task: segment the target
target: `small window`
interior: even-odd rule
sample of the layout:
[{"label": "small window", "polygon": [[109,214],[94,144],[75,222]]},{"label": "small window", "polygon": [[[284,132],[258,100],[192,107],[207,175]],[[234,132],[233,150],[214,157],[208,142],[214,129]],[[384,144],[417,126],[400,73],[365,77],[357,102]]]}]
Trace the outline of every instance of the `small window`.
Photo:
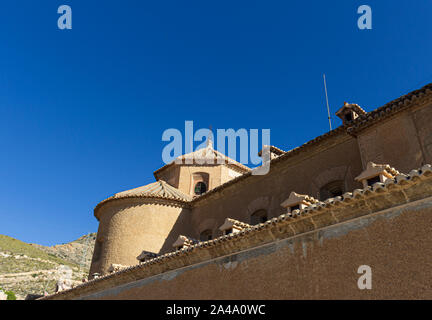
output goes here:
[{"label": "small window", "polygon": [[206,230],[202,232],[201,231],[200,237],[200,241],[207,241],[212,239],[212,230],[208,229],[209,230]]},{"label": "small window", "polygon": [[227,235],[233,232],[233,228],[232,228],[225,230],[225,235]]},{"label": "small window", "polygon": [[190,193],[193,195],[200,195],[208,191],[210,185],[209,180],[210,182],[209,174],[204,172],[196,172],[192,174],[191,188]]},{"label": "small window", "polygon": [[196,195],[200,195],[206,192],[207,191],[207,187],[205,183],[203,182],[199,182],[195,185],[195,189],[194,191]]},{"label": "small window", "polygon": [[250,219],[251,223],[251,225],[255,225],[257,224],[266,222],[268,219],[266,210],[262,209],[257,211],[256,211],[252,214]]},{"label": "small window", "polygon": [[291,207],[291,212],[293,212],[295,210],[299,210],[300,209],[300,205],[296,205]]},{"label": "small window", "polygon": [[374,184],[378,182],[382,182],[381,181],[379,176],[374,177],[369,179],[367,179],[368,186],[372,186]]},{"label": "small window", "polygon": [[342,196],[344,192],[344,183],[341,179],[337,181],[333,181],[329,183],[320,189],[320,200],[323,201],[329,198],[333,198],[338,196]]},{"label": "small window", "polygon": [[345,113],[345,120],[348,122],[353,120],[352,115],[351,113],[347,113],[346,115]]}]

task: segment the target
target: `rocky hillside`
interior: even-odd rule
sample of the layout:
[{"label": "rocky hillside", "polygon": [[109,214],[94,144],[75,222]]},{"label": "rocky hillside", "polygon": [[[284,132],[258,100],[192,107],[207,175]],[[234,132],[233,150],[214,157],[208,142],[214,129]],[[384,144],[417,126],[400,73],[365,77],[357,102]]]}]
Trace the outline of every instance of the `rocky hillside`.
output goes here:
[{"label": "rocky hillside", "polygon": [[75,264],[84,266],[87,269],[89,269],[91,262],[96,236],[96,233],[92,233],[83,236],[76,240],[69,243],[57,245],[50,247],[48,247],[36,244],[31,244],[31,245],[48,253]]},{"label": "rocky hillside", "polygon": [[68,266],[72,271],[72,279],[77,280],[81,280],[87,276],[92,254],[96,234],[92,233],[84,236],[72,242],[51,247],[25,243],[21,241],[4,235],[0,235],[0,288],[6,291],[13,291],[16,295],[18,299],[24,299],[27,294],[41,294],[45,291],[49,293],[53,293],[58,279],[61,266]]}]

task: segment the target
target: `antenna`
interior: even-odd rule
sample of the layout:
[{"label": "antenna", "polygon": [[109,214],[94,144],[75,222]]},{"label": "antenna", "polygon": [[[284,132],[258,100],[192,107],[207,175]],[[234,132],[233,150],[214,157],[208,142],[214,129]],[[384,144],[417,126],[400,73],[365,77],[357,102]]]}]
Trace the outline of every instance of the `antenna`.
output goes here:
[{"label": "antenna", "polygon": [[330,114],[330,110],[328,100],[327,90],[326,83],[326,79],[325,74],[323,74],[324,84],[325,90],[326,102],[328,114],[328,118],[329,122],[330,132],[332,129],[331,118]]}]

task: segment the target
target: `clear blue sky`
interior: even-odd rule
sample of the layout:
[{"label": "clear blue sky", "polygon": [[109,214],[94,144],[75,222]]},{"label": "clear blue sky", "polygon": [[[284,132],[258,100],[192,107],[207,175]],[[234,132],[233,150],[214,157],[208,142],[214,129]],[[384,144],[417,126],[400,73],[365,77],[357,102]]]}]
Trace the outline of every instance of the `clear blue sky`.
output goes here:
[{"label": "clear blue sky", "polygon": [[[183,129],[185,120],[193,120],[196,128],[271,128],[271,144],[284,149],[292,148],[328,131],[322,76],[326,72],[332,114],[346,101],[357,103],[368,111],[432,81],[432,2],[428,0],[402,1],[231,1],[87,1],[67,0],[21,1],[0,1],[0,233],[26,241],[49,245],[71,241],[86,233],[98,230],[92,210],[97,203],[114,193],[154,182],[152,172],[163,165],[161,155],[165,142],[160,141],[163,131],[169,128]],[[363,4],[372,6],[373,30],[359,30],[357,8]],[[59,30],[57,9],[62,3],[72,6],[72,30]]]}]

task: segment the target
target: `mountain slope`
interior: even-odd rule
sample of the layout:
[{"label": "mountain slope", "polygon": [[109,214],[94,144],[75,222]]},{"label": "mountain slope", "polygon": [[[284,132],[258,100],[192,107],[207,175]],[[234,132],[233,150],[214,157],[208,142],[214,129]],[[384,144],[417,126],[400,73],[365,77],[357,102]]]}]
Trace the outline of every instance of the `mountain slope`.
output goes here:
[{"label": "mountain slope", "polygon": [[42,294],[45,290],[49,293],[53,293],[59,276],[58,270],[61,265],[71,268],[72,272],[72,279],[76,280],[80,280],[87,277],[89,265],[93,250],[95,234],[89,234],[69,243],[50,247],[28,244],[19,240],[4,235],[0,235],[0,288],[13,291],[16,295],[18,299],[24,299],[27,294]]},{"label": "mountain slope", "polygon": [[49,254],[53,255],[77,265],[82,265],[84,268],[89,269],[91,262],[96,236],[96,233],[91,233],[81,237],[76,240],[69,243],[49,247],[36,244],[31,244],[32,246],[37,248]]}]

